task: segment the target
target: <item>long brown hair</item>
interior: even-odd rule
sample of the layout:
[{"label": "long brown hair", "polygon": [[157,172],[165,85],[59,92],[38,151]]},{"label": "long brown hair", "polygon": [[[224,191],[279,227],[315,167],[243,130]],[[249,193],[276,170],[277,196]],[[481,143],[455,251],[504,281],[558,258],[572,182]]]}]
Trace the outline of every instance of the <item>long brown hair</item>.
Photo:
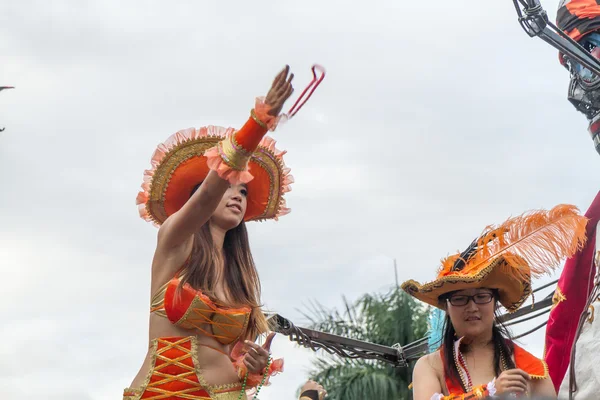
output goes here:
[{"label": "long brown hair", "polygon": [[[244,338],[254,340],[259,334],[269,331],[269,324],[261,310],[261,286],[257,270],[250,249],[246,226],[243,221],[236,227],[227,231],[224,239],[222,255],[217,249],[214,243],[210,229],[210,220],[194,235],[193,249],[189,260],[184,266],[180,272],[181,279],[180,288],[187,283],[196,289],[202,292],[218,303],[223,302],[216,300],[215,287],[222,277],[224,284],[225,294],[230,306],[235,307],[246,306],[252,309]],[[218,262],[222,262],[224,266],[221,277],[216,267]]]}]

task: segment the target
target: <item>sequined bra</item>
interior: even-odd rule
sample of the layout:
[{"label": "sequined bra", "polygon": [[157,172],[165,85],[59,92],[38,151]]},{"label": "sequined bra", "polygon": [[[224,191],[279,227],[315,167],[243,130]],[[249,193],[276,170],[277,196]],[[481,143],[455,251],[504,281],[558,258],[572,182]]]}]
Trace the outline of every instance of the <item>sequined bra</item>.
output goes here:
[{"label": "sequined bra", "polygon": [[[175,277],[160,288],[153,296],[151,302],[151,313],[168,318],[170,322],[179,327],[186,329],[195,330],[197,334],[213,337],[223,344],[230,344],[239,339],[246,330],[251,311],[249,307],[231,308],[218,305],[207,296],[200,291],[192,288],[189,284],[185,284],[177,294],[176,291],[181,279]],[[206,330],[208,324],[212,329]]]}]

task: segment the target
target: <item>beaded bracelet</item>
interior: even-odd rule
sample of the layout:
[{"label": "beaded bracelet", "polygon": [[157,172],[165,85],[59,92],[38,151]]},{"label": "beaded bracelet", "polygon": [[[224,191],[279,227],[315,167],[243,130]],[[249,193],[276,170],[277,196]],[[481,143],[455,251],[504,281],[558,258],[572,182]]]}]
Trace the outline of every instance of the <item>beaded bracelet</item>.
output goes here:
[{"label": "beaded bracelet", "polygon": [[[253,400],[256,400],[259,393],[267,378],[270,365],[272,361],[272,357],[270,356],[269,356],[266,367],[265,368],[262,381],[258,387],[256,392],[254,396],[253,395]],[[244,394],[247,382],[248,374],[250,372],[246,372],[245,376],[243,381],[242,388],[239,395],[238,400],[241,400],[243,395]]]}]

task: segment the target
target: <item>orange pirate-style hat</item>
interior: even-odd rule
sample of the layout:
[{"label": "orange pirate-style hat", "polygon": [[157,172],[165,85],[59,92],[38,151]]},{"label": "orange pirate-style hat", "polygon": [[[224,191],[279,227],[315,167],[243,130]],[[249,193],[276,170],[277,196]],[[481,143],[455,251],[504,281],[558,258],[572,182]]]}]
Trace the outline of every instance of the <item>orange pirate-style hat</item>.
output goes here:
[{"label": "orange pirate-style hat", "polygon": [[[214,152],[220,142],[231,137],[235,133],[235,129],[215,126],[206,126],[198,129],[192,128],[178,131],[157,147],[151,159],[151,168],[145,171],[142,186],[136,201],[142,218],[160,225],[172,214],[179,210],[189,198],[194,187],[203,181],[211,170],[206,153],[210,150]],[[248,171],[252,176],[246,184],[248,188],[248,203],[244,221],[275,219],[291,211],[286,207],[284,194],[291,190],[290,185],[294,182],[289,170],[285,165],[283,157],[286,152],[276,149],[274,139],[265,136],[250,157],[248,164]]]},{"label": "orange pirate-style hat", "polygon": [[562,259],[571,256],[585,245],[587,219],[580,215],[576,207],[569,205],[560,205],[548,211],[543,210],[531,212],[512,218],[497,226],[488,226],[482,235],[471,244],[466,250],[443,259],[436,280],[423,284],[411,280],[404,282],[401,287],[409,294],[422,301],[435,307],[441,308],[439,297],[450,292],[466,289],[484,287],[497,290],[500,303],[510,312],[516,311],[531,293],[531,276],[538,277],[553,270],[559,266]]}]

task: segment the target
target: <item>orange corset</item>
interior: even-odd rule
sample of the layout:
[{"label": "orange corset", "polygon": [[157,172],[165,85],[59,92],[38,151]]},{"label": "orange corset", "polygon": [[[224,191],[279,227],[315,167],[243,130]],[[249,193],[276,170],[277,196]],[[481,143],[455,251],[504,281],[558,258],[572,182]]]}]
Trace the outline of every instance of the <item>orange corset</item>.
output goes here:
[{"label": "orange corset", "polygon": [[[246,329],[251,311],[250,307],[234,308],[219,306],[201,291],[193,289],[189,284],[185,284],[180,291],[176,293],[180,280],[176,277],[160,288],[158,292],[151,299],[151,312],[169,319],[174,325],[186,329],[194,330],[199,334],[213,337],[225,345],[231,344],[240,338]],[[206,325],[210,325],[212,332],[205,330]]]}]

